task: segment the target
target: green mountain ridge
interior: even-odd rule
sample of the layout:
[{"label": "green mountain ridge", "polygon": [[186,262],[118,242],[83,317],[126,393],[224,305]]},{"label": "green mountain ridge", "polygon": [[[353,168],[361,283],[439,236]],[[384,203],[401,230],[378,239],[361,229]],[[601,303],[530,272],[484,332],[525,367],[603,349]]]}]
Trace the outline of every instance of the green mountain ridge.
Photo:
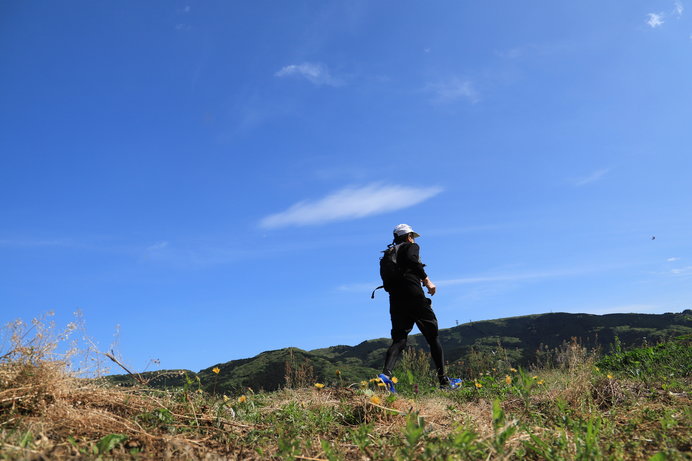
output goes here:
[{"label": "green mountain ridge", "polygon": [[[525,366],[550,359],[552,351],[573,340],[588,348],[596,348],[606,351],[618,340],[623,348],[635,347],[646,343],[653,344],[673,337],[692,333],[692,309],[678,313],[652,314],[608,314],[604,315],[557,313],[540,314],[472,322],[440,330],[440,337],[445,353],[445,359],[452,369],[463,376],[479,364],[473,362],[480,357],[497,357],[497,361],[513,366]],[[183,386],[189,380],[198,381],[206,391],[233,394],[247,389],[271,391],[287,385],[287,376],[294,384],[309,385],[314,381],[352,383],[377,376],[391,339],[380,338],[366,341],[354,346],[339,345],[307,351],[293,347],[263,352],[254,357],[239,359],[213,365],[196,373],[188,370],[167,370],[143,373],[142,377],[149,380],[149,386],[162,388]],[[408,346],[427,350],[427,345],[421,334],[409,336]],[[124,385],[133,384],[133,378],[128,375],[114,375],[107,377],[109,381]],[[219,374],[212,372],[218,366]]]}]

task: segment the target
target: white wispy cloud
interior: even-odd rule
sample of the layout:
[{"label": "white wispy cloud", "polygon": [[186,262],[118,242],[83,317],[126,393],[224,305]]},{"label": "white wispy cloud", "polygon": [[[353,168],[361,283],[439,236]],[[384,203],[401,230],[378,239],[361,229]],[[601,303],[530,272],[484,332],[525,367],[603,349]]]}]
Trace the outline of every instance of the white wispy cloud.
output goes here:
[{"label": "white wispy cloud", "polygon": [[437,285],[442,286],[473,284],[501,282],[512,282],[530,280],[537,280],[560,277],[581,275],[585,271],[577,270],[554,270],[556,271],[534,272],[525,272],[482,276],[458,278],[454,279],[440,280],[436,282]]},{"label": "white wispy cloud", "polygon": [[165,241],[160,241],[153,244],[148,247],[147,248],[148,251],[156,251],[161,250],[169,246],[169,242]]},{"label": "white wispy cloud", "polygon": [[692,266],[689,266],[680,268],[672,269],[670,273],[676,276],[685,276],[692,275]]},{"label": "white wispy cloud", "polygon": [[463,80],[456,77],[445,81],[427,84],[425,90],[433,94],[433,102],[440,104],[446,104],[456,102],[461,100],[476,103],[480,101],[480,95],[470,80]]},{"label": "white wispy cloud", "polygon": [[675,3],[674,10],[674,14],[678,16],[679,17],[681,17],[684,11],[684,6],[681,1],[676,1]]},{"label": "white wispy cloud", "polygon": [[293,64],[285,66],[275,73],[275,76],[280,78],[291,77],[297,77],[304,78],[316,85],[340,86],[344,84],[344,81],[332,75],[324,64],[306,62],[301,64]]},{"label": "white wispy cloud", "polygon": [[675,262],[680,260],[682,258],[676,257],[669,257],[671,258],[667,258],[667,262]]},{"label": "white wispy cloud", "polygon": [[662,13],[648,13],[648,18],[647,23],[650,27],[654,28],[659,27],[664,24],[664,14]]},{"label": "white wispy cloud", "polygon": [[572,181],[575,186],[583,186],[597,181],[603,178],[610,170],[608,169],[599,169],[586,176],[574,179]]},{"label": "white wispy cloud", "polygon": [[361,218],[405,208],[418,204],[433,197],[443,190],[439,187],[427,187],[423,188],[394,185],[371,184],[360,187],[348,187],[332,193],[321,199],[314,201],[302,201],[293,205],[286,210],[263,218],[260,222],[260,226],[267,229],[291,226],[299,226],[319,224],[336,221]]},{"label": "white wispy cloud", "polygon": [[[548,278],[558,277],[565,274],[559,273],[524,273],[520,274],[508,274],[488,276],[467,277],[452,279],[435,280],[435,284],[440,287],[458,285],[474,285],[489,284],[501,282],[513,282],[530,280],[534,279],[536,280]],[[352,292],[366,292],[381,284],[381,281],[374,281],[369,283],[354,283],[341,285],[337,287],[337,291]]]},{"label": "white wispy cloud", "polygon": [[[608,270],[611,267],[606,265],[592,268],[580,268],[556,269],[541,271],[525,271],[486,275],[474,276],[449,279],[436,279],[435,284],[440,287],[460,285],[484,285],[503,284],[516,282],[535,281],[557,278],[574,277],[588,274],[604,270]],[[336,290],[347,292],[362,292],[373,289],[373,287],[380,285],[382,281],[373,281],[368,283],[358,283],[346,284],[338,286]]]},{"label": "white wispy cloud", "polygon": [[74,242],[67,240],[49,240],[27,239],[0,239],[0,247],[67,247],[78,246]]},{"label": "white wispy cloud", "polygon": [[526,52],[525,48],[519,47],[516,47],[505,50],[499,50],[494,53],[502,58],[512,59],[516,59],[524,56]]}]

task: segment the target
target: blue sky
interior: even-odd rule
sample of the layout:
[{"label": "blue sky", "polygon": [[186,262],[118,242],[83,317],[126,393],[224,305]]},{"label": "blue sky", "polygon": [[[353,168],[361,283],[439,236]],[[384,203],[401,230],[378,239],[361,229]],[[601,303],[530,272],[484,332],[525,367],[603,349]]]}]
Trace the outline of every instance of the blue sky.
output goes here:
[{"label": "blue sky", "polygon": [[317,2],[172,2],[7,1],[0,3],[0,291],[3,323],[54,311],[57,324],[65,324],[80,309],[90,334],[104,351],[115,339],[124,361],[137,370],[157,358],[161,368],[199,368],[288,346],[310,349],[389,336],[387,296],[369,297],[378,282],[378,258],[396,224],[409,223],[420,235],[421,255],[438,290],[433,302],[442,328],[469,321],[546,312],[678,312],[691,306],[692,288],[692,159],[692,4],[667,0],[615,2]]}]

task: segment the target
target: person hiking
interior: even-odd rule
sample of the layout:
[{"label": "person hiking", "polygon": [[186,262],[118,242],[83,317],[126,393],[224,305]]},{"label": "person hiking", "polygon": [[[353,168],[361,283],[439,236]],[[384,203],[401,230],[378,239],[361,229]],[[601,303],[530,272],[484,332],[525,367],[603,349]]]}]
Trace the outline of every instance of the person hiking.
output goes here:
[{"label": "person hiking", "polygon": [[390,313],[392,327],[391,331],[392,343],[387,351],[383,371],[379,376],[390,391],[395,392],[392,371],[406,345],[408,335],[416,324],[428,343],[441,388],[454,388],[459,386],[461,380],[451,380],[445,375],[443,350],[438,335],[438,322],[431,305],[432,300],[426,297],[422,287],[426,287],[430,296],[436,294],[436,286],[430,279],[424,269],[425,265],[420,260],[419,254],[420,248],[415,239],[421,237],[408,224],[399,224],[393,229],[394,240],[385,252],[394,251],[392,258],[400,275],[384,280],[384,288],[389,293]]}]

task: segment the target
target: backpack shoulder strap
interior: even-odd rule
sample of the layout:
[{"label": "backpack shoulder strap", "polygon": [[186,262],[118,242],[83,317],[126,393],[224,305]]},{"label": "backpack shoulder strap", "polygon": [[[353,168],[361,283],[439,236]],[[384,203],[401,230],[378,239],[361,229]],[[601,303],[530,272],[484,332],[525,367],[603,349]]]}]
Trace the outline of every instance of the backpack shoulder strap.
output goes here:
[{"label": "backpack shoulder strap", "polygon": [[379,286],[373,290],[371,295],[371,299],[374,299],[375,295],[375,292],[379,289],[383,289],[384,287],[384,285],[380,285],[382,286]]}]

